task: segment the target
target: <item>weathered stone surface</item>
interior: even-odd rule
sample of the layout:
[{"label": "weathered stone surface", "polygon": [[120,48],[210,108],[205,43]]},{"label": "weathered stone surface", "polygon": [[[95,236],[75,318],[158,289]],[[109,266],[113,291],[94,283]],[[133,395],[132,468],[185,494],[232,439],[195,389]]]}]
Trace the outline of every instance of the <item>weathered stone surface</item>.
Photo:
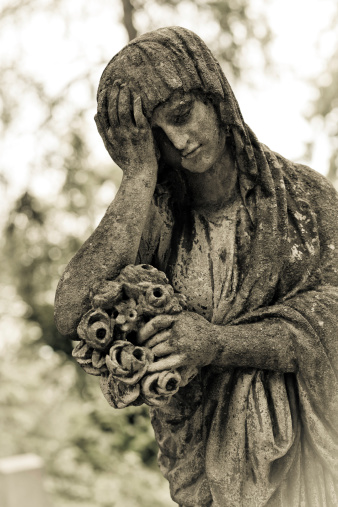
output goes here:
[{"label": "weathered stone surface", "polygon": [[[338,504],[337,424],[338,390],[338,202],[337,193],[324,177],[304,166],[290,162],[260,143],[244,122],[235,97],[219,65],[203,42],[193,33],[177,26],[151,32],[136,39],[113,58],[103,73],[98,90],[97,126],[108,152],[125,172],[120,189],[101,223],[68,266],[60,282],[56,299],[56,321],[61,332],[76,339],[77,326],[82,339],[73,354],[87,372],[99,375],[104,396],[120,400],[111,404],[118,407],[162,397],[169,384],[176,391],[164,405],[150,407],[151,417],[160,451],[158,464],[170,483],[172,498],[183,507],[262,507],[326,507]],[[167,306],[139,321],[137,297],[130,292],[128,301],[121,300],[121,288],[115,281],[122,269],[131,264],[149,264],[166,273],[171,289],[185,295],[188,309],[171,316]],[[117,322],[123,332],[136,333],[131,341],[137,352],[124,340],[105,358]],[[121,316],[112,324],[110,299],[115,297]],[[142,301],[144,311],[157,300],[144,293]],[[90,315],[104,315],[101,328]],[[181,381],[175,372],[193,372]],[[148,377],[140,377],[146,367]]]},{"label": "weathered stone surface", "polygon": [[[142,337],[137,331],[142,328],[146,329],[145,324],[153,317],[158,316],[157,322],[165,327],[168,323],[168,316],[178,314],[186,307],[184,296],[175,293],[164,273],[147,264],[137,265],[130,265],[124,268],[115,280],[94,288],[91,292],[90,297],[92,308],[83,316],[77,329],[78,336],[81,340],[74,350],[72,355],[87,373],[101,377],[100,382],[103,393],[109,404],[115,408],[123,408],[132,404],[138,405],[143,403],[156,406],[166,405],[177,391],[197,374],[197,368],[184,368],[180,370],[155,372],[148,373],[150,365],[154,363],[155,357],[151,349],[146,344],[142,346]],[[165,316],[161,321],[160,315]]]}]

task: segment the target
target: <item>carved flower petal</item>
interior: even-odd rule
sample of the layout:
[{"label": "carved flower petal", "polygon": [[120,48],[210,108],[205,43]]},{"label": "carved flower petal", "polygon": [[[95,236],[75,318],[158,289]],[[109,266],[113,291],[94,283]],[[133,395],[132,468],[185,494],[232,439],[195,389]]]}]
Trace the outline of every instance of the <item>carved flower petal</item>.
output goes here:
[{"label": "carved flower petal", "polygon": [[131,284],[140,284],[140,282],[149,282],[154,283],[169,284],[168,280],[164,272],[158,270],[154,267],[150,265],[146,264],[142,264],[138,265],[129,265],[124,268],[120,273],[116,280],[120,282]]},{"label": "carved flower petal", "polygon": [[137,301],[138,304],[137,309],[139,315],[143,315],[153,317],[160,314],[168,314],[170,315],[179,313],[184,309],[186,309],[185,299],[184,295],[174,294],[173,288],[169,285],[152,284],[147,290],[145,294],[141,294]]},{"label": "carved flower petal", "polygon": [[105,355],[101,361],[99,352],[95,351],[90,347],[82,340],[81,340],[72,351],[72,355],[76,360],[81,367],[89,374],[97,376],[102,372],[107,370],[105,362]]},{"label": "carved flower petal", "polygon": [[[113,307],[113,317],[116,323],[124,330],[131,330],[132,328],[136,329],[139,318],[139,315],[137,309],[137,304],[134,298],[130,298],[129,300],[123,301]],[[128,324],[128,329],[123,329],[126,323]]]},{"label": "carved flower petal", "polygon": [[107,313],[99,309],[94,310],[89,310],[83,317],[77,329],[78,335],[92,348],[102,351],[106,349],[112,341],[113,327],[114,324]]},{"label": "carved flower petal", "polygon": [[93,366],[92,364],[80,364],[79,362],[80,365],[84,370],[87,373],[94,376],[99,376],[101,375],[101,371]]},{"label": "carved flower petal", "polygon": [[92,359],[92,355],[93,349],[87,345],[85,341],[81,340],[74,348],[72,352],[72,356],[79,362],[81,361],[82,364],[91,363]]},{"label": "carved flower petal", "polygon": [[161,398],[164,396],[171,396],[177,392],[180,386],[181,376],[177,371],[164,371],[158,372],[147,375],[142,379],[141,386],[142,393],[145,398]]},{"label": "carved flower petal", "polygon": [[121,325],[123,325],[126,321],[126,316],[122,313],[120,314],[118,314],[115,319],[116,324]]},{"label": "carved flower petal", "polygon": [[159,376],[158,381],[158,385],[157,390],[158,394],[163,395],[173,395],[178,391],[181,384],[181,374],[177,371],[162,371]]},{"label": "carved flower petal", "polygon": [[148,398],[155,398],[165,396],[170,396],[174,394],[179,390],[181,379],[181,375],[176,371],[161,371],[163,372],[158,372],[145,376],[141,383],[141,387],[143,395]]},{"label": "carved flower petal", "polygon": [[100,386],[103,393],[105,397],[109,404],[115,408],[124,408],[136,402],[140,394],[140,387],[138,384],[133,386],[127,385],[120,381],[115,379],[111,374],[109,377],[101,376],[100,382]]},{"label": "carved flower petal", "polygon": [[123,341],[117,341],[111,346],[109,353],[106,357],[106,363],[109,370],[116,378],[121,380],[125,383],[132,385],[138,382],[143,377],[147,370],[149,365],[153,360],[153,353],[148,349],[144,347],[135,346],[129,342]]},{"label": "carved flower petal", "polygon": [[145,403],[150,406],[162,406],[167,405],[170,401],[172,397],[171,395],[169,396],[148,397],[145,397],[143,394],[142,397]]},{"label": "carved flower petal", "polygon": [[164,308],[165,306],[170,300],[174,293],[173,288],[169,285],[154,284],[154,285],[148,288],[146,292],[146,300],[148,304],[156,308]]},{"label": "carved flower petal", "polygon": [[122,299],[122,285],[116,281],[107,281],[103,283],[101,282],[97,287],[93,287],[91,294],[91,299],[92,303],[95,308],[99,308],[108,309],[113,307],[118,301]]},{"label": "carved flower petal", "polygon": [[98,369],[102,372],[107,370],[106,361],[106,355],[104,352],[103,354],[98,351],[95,351],[94,349],[92,356],[92,363],[94,367]]}]

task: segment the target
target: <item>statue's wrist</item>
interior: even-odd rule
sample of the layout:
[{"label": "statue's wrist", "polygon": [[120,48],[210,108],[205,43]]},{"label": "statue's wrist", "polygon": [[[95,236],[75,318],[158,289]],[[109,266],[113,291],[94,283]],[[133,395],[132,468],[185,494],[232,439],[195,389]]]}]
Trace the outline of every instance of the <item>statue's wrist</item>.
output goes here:
[{"label": "statue's wrist", "polygon": [[128,169],[123,171],[123,182],[130,182],[134,184],[138,184],[143,183],[147,185],[152,184],[156,185],[157,178],[158,166],[156,162],[151,164],[141,164],[133,167],[133,168],[129,167]]},{"label": "statue's wrist", "polygon": [[226,341],[224,334],[224,326],[217,325],[209,323],[208,327],[205,331],[205,335],[202,341],[206,344],[205,353],[205,357],[206,361],[204,365],[214,365],[221,366],[224,360],[224,349]]},{"label": "statue's wrist", "polygon": [[239,356],[241,352],[241,348],[242,347],[238,348],[239,342],[236,336],[232,336],[236,334],[236,329],[234,333],[234,329],[229,326],[215,325],[213,326],[212,355],[213,359],[210,363],[216,366],[226,367],[226,368],[235,366],[237,362],[240,363]]}]

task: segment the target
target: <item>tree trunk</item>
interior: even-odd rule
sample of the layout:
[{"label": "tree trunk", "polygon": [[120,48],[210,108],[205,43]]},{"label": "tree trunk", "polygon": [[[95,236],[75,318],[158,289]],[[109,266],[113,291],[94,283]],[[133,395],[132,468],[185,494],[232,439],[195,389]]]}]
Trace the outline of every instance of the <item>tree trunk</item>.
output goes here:
[{"label": "tree trunk", "polygon": [[133,20],[134,7],[132,4],[131,0],[122,0],[123,8],[123,23],[126,29],[128,34],[129,40],[130,41],[136,37],[138,36],[137,31],[134,25]]}]

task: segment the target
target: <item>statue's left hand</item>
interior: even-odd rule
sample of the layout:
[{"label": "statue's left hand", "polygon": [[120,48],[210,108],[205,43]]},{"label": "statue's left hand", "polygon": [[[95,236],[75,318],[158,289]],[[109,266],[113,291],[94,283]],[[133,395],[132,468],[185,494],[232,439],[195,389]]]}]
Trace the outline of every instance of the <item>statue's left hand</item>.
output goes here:
[{"label": "statue's left hand", "polygon": [[156,147],[151,127],[143,112],[142,104],[142,100],[140,96],[136,96],[126,84],[115,81],[109,90],[103,90],[99,96],[98,101],[98,112],[95,118],[98,130],[110,155],[117,165],[123,170],[124,174],[133,177],[145,171],[157,177],[158,164]]},{"label": "statue's left hand", "polygon": [[162,315],[155,317],[146,324],[139,332],[139,342],[152,349],[153,353],[157,357],[157,361],[151,364],[148,371],[151,372],[174,369],[186,366],[194,366],[198,368],[205,366],[212,363],[217,353],[217,343],[214,339],[215,333],[215,326],[199,315],[195,313],[183,311],[182,313],[174,316]]}]

